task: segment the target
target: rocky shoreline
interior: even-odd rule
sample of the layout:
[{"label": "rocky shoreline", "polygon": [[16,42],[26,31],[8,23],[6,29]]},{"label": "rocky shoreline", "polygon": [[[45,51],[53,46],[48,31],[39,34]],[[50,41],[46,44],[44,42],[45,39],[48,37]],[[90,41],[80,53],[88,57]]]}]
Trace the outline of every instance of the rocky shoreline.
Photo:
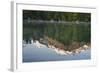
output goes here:
[{"label": "rocky shoreline", "polygon": [[81,43],[77,42],[72,42],[69,46],[65,46],[65,45],[59,42],[58,41],[46,36],[45,35],[44,39],[40,40],[41,43],[43,43],[43,40],[47,40],[46,41],[47,44],[45,44],[49,47],[47,48],[52,48],[57,54],[64,55],[74,54],[78,54],[78,53],[82,52],[91,48],[90,43],[86,43],[82,42]]},{"label": "rocky shoreline", "polygon": [[52,48],[57,54],[62,55],[73,55],[78,54],[85,51],[89,49],[91,49],[91,47],[86,45],[83,46],[77,49],[70,51],[63,50],[50,45],[49,44],[49,48]]},{"label": "rocky shoreline", "polygon": [[[56,53],[60,55],[73,55],[78,54],[85,51],[92,48],[91,47],[90,45],[84,45],[80,47],[78,46],[80,48],[75,48],[71,50],[65,50],[64,48],[64,44],[62,47],[62,44],[57,44],[56,46],[52,44],[47,43],[49,44],[44,44],[37,40],[36,41],[32,41],[31,45],[32,44],[34,44],[34,45],[38,47],[36,48],[40,48],[47,47],[51,49]],[[49,40],[49,42],[50,42],[50,41]],[[23,45],[24,45],[24,44],[23,43]],[[58,45],[58,46],[57,47],[57,45]],[[63,48],[60,48],[61,47]]]},{"label": "rocky shoreline", "polygon": [[44,36],[44,38],[40,38],[40,40],[34,40],[33,42],[33,39],[29,41],[29,44],[33,44],[37,46],[39,48],[43,47],[47,47],[53,50],[58,54],[63,55],[67,55],[74,54],[72,55],[80,53],[86,50],[91,49],[91,47],[90,43],[80,42],[76,42],[74,41],[72,42],[68,45],[64,45],[64,44],[60,42],[55,39],[51,38],[47,36]]}]

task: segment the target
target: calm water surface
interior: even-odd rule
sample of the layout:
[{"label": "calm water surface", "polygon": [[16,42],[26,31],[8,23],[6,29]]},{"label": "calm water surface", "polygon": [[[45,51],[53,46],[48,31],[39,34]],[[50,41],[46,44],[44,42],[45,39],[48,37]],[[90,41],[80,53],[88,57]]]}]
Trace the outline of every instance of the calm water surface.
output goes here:
[{"label": "calm water surface", "polygon": [[90,49],[85,51],[78,54],[72,55],[60,55],[56,53],[53,49],[47,47],[43,48],[38,48],[36,45],[32,44],[27,44],[23,46],[23,54],[22,52],[23,56],[23,62],[38,62],[51,61],[62,61],[67,60],[65,61],[70,60],[82,60],[91,59],[91,50]]}]

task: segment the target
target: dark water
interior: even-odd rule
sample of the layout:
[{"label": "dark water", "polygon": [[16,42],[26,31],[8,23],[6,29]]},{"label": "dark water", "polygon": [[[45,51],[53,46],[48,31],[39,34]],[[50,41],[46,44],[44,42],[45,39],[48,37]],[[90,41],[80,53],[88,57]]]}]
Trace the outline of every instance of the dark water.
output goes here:
[{"label": "dark water", "polygon": [[72,55],[61,55],[57,54],[54,50],[47,47],[43,48],[36,48],[38,47],[33,44],[24,44],[23,49],[23,62],[38,62],[51,61],[62,61],[67,60],[65,61],[70,60],[84,60],[91,59],[91,50],[90,49],[85,51],[78,54]]},{"label": "dark water", "polygon": [[[23,40],[25,40],[26,44],[22,44],[24,45],[23,48],[23,62],[37,62],[52,61],[62,61],[67,60],[65,61],[70,60],[84,60],[91,59],[91,51],[90,49],[85,51],[78,54],[70,55],[60,55],[58,54],[53,50],[47,47],[41,48],[37,48],[37,46],[35,46],[35,45],[31,43],[31,40],[35,41],[36,40],[40,40],[40,38],[44,39],[46,35],[47,36],[49,37],[57,40],[61,43],[65,44],[69,44],[75,41],[80,43],[82,42],[86,42],[90,43],[91,38],[90,40],[91,32],[90,34],[91,30],[91,26],[89,22],[89,24],[85,23],[82,23],[78,24],[70,22],[70,25],[69,23],[67,24],[59,23],[61,24],[49,23],[38,23],[34,24],[36,23],[24,24],[23,27]],[[47,42],[46,43],[47,45]]]}]

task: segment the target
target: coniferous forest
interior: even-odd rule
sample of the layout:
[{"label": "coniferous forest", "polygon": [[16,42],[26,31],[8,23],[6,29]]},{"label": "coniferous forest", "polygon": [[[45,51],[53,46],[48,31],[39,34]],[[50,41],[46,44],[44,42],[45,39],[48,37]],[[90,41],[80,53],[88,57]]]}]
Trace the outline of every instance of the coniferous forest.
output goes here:
[{"label": "coniferous forest", "polygon": [[33,41],[38,40],[38,41],[47,45],[49,45],[47,44],[53,45],[58,48],[71,51],[71,50],[76,49],[85,44],[90,45],[91,41],[91,14],[89,13],[85,13],[69,12],[64,12],[48,11],[39,11],[23,10],[23,41],[24,39],[27,43],[32,39]]}]

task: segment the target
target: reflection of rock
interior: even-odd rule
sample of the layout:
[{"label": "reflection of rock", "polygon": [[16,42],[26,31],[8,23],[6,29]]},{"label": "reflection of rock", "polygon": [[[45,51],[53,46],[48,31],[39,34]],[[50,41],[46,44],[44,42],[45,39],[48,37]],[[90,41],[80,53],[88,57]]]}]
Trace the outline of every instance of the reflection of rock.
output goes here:
[{"label": "reflection of rock", "polygon": [[71,55],[72,53],[73,52],[63,50],[55,49],[54,50],[57,54],[64,55]]},{"label": "reflection of rock", "polygon": [[[68,46],[66,46],[61,43],[55,39],[53,39],[47,36],[43,37],[46,38],[44,39],[48,41],[48,47],[54,49],[54,50],[57,54],[64,55],[73,54],[77,54],[81,52],[83,52],[88,49],[89,49],[89,46],[83,44],[86,44],[83,42],[81,42],[81,44],[78,42],[73,42]],[[80,47],[81,45],[82,47]],[[83,45],[84,46],[82,46],[82,45]],[[77,50],[77,48],[78,48],[78,49]]]},{"label": "reflection of rock", "polygon": [[90,47],[86,45],[83,45],[83,46],[77,49],[73,50],[73,53],[79,54],[77,53],[83,52],[88,49],[90,49]]},{"label": "reflection of rock", "polygon": [[39,48],[45,47],[47,46],[40,43],[40,42],[36,40],[33,44]]},{"label": "reflection of rock", "polygon": [[71,51],[74,53],[72,54],[77,54],[81,52],[80,49],[78,49]]},{"label": "reflection of rock", "polygon": [[66,51],[66,53],[70,55],[71,54],[73,53],[69,51]]},{"label": "reflection of rock", "polygon": [[60,50],[58,51],[60,55],[67,55],[66,51],[62,50]]},{"label": "reflection of rock", "polygon": [[73,53],[69,51],[66,51],[62,49],[57,48],[51,45],[48,45],[48,47],[53,49],[57,54],[62,55],[68,55]]},{"label": "reflection of rock", "polygon": [[59,42],[55,39],[53,39],[49,37],[45,36],[44,38],[46,39],[48,44],[51,45],[52,45],[57,48],[62,49],[63,49],[64,51],[65,47],[62,43]]},{"label": "reflection of rock", "polygon": [[85,50],[89,48],[89,46],[85,45],[83,47]]},{"label": "reflection of rock", "polygon": [[62,49],[57,48],[51,45],[48,46],[48,47],[53,49],[57,54],[64,55],[73,55],[78,54],[85,51],[85,50],[90,49],[90,47],[86,45],[84,45],[81,47],[77,49],[70,51],[66,51]]},{"label": "reflection of rock", "polygon": [[[70,47],[68,47],[69,49],[68,50],[67,49],[66,50],[64,49],[66,47],[62,44],[57,41],[52,39],[52,38],[48,38],[48,37],[44,40],[44,39],[41,39],[38,41],[38,40],[36,40],[34,41],[31,39],[31,41],[30,41],[31,43],[28,43],[26,41],[23,40],[23,47],[25,47],[26,44],[34,44],[37,48],[43,48],[43,47],[47,47],[55,51],[56,53],[60,55],[75,55],[75,54],[78,54],[85,51],[85,50],[92,48],[90,47],[90,44],[84,45],[83,46],[79,47],[79,43],[76,43],[76,42],[72,43],[72,45],[70,45]],[[70,48],[72,48],[71,50],[69,50]],[[46,39],[48,39],[46,40]],[[73,48],[73,47],[75,47]],[[79,47],[79,48],[78,47]]]},{"label": "reflection of rock", "polygon": [[46,39],[40,38],[40,40],[39,40],[41,44],[43,44],[47,46],[48,46],[48,41]]},{"label": "reflection of rock", "polygon": [[80,43],[78,42],[73,42],[71,43],[70,43],[66,49],[69,51],[71,51],[76,49],[80,47]]},{"label": "reflection of rock", "polygon": [[53,49],[57,54],[63,55],[67,55],[66,51],[62,50],[51,45],[48,45],[48,47]]},{"label": "reflection of rock", "polygon": [[66,51],[62,50],[58,50],[58,48],[55,48],[54,51],[58,54],[63,55],[67,55]]}]

